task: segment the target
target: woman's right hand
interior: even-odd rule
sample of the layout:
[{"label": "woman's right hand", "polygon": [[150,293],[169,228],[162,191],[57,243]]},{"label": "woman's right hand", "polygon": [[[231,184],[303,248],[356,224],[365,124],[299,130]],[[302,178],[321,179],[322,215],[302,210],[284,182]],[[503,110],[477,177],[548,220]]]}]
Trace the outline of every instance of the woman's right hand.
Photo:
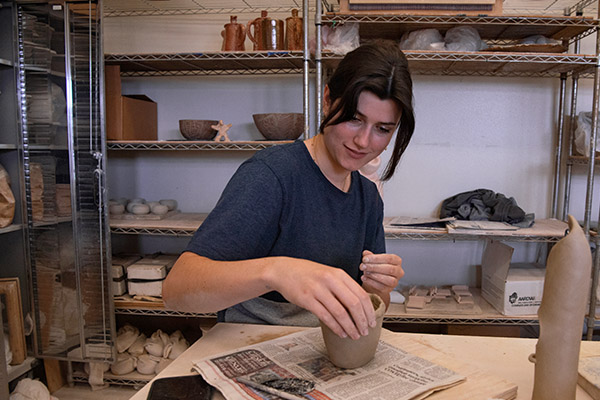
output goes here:
[{"label": "woman's right hand", "polygon": [[375,327],[375,313],[368,293],[343,270],[306,260],[285,257],[285,267],[274,268],[269,276],[270,286],[281,294],[289,301],[313,313],[334,332],[341,337],[349,336],[354,339],[358,339],[362,335],[367,335],[369,326]]}]

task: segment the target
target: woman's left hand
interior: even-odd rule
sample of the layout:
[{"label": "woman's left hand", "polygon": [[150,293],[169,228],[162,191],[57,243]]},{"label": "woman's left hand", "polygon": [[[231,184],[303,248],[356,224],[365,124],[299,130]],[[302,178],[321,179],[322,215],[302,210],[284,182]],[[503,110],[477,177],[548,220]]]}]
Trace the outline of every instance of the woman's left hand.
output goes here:
[{"label": "woman's left hand", "polygon": [[397,286],[399,281],[404,275],[404,271],[401,266],[402,260],[397,254],[375,254],[365,249],[362,254],[362,262],[359,269],[363,272],[362,280],[364,285],[368,286],[379,292],[385,293],[389,293]]}]

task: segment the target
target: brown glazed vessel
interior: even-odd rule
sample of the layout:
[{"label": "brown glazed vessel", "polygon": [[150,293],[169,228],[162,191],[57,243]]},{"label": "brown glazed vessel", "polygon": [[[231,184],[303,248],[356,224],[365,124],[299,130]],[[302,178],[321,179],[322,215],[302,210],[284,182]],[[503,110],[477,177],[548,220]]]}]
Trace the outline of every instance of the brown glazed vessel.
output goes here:
[{"label": "brown glazed vessel", "polygon": [[230,23],[224,25],[224,29],[221,33],[223,38],[223,42],[222,51],[245,51],[246,26],[237,22],[237,16],[230,16]]},{"label": "brown glazed vessel", "polygon": [[267,18],[268,12],[265,10],[261,11],[261,16],[253,20],[248,21],[246,28],[246,33],[248,37],[253,44],[253,50],[265,50],[262,45],[262,21]]},{"label": "brown glazed vessel", "polygon": [[323,337],[329,358],[332,363],[338,367],[349,369],[361,367],[373,359],[377,348],[381,332],[383,318],[385,311],[385,304],[379,296],[371,293],[370,296],[376,315],[376,323],[375,327],[369,328],[369,332],[367,336],[362,336],[358,339],[354,341],[351,337],[342,338],[335,334],[331,329],[321,322],[321,326]]},{"label": "brown glazed vessel", "polygon": [[302,18],[298,17],[298,9],[292,9],[292,16],[287,18],[286,19],[285,42],[286,49],[292,51],[299,50],[303,50],[303,29]]}]

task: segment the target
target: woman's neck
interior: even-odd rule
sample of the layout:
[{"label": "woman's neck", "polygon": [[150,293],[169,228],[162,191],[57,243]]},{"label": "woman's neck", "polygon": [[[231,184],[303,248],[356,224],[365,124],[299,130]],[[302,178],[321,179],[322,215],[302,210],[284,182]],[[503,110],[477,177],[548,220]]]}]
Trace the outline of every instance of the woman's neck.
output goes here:
[{"label": "woman's neck", "polygon": [[319,134],[305,141],[308,150],[315,163],[319,168],[325,177],[335,186],[343,192],[348,192],[351,182],[351,176],[350,172],[341,168],[337,168],[337,171],[333,160],[324,140],[323,134]]}]

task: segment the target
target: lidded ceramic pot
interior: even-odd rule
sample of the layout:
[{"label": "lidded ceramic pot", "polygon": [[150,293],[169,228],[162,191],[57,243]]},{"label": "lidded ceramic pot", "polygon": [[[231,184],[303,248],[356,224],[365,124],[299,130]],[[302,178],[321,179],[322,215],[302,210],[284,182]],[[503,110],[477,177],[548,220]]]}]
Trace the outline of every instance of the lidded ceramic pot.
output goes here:
[{"label": "lidded ceramic pot", "polygon": [[246,26],[237,22],[237,16],[230,16],[230,23],[225,24],[224,27],[225,28],[221,33],[223,40],[222,51],[245,51]]}]

